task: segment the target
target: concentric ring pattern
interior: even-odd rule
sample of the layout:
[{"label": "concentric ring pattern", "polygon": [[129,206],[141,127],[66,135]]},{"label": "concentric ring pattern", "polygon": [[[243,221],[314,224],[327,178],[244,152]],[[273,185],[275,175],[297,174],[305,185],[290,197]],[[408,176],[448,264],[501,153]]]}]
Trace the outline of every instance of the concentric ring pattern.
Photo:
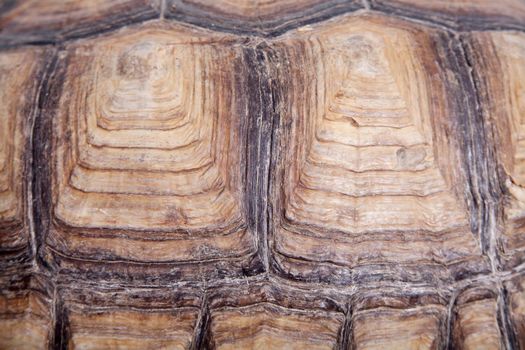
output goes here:
[{"label": "concentric ring pattern", "polygon": [[71,258],[133,261],[139,263],[200,263],[217,259],[248,259],[257,249],[253,233],[248,230],[242,201],[244,189],[243,160],[238,148],[244,141],[241,122],[236,114],[230,93],[234,81],[232,62],[226,61],[237,54],[234,50],[225,48],[220,39],[204,37],[185,29],[176,29],[166,25],[153,25],[70,47],[64,60],[68,62],[63,96],[60,101],[55,122],[53,215],[54,223],[47,240],[52,249]]},{"label": "concentric ring pattern", "polygon": [[[357,278],[350,269],[376,265],[387,277],[418,280],[422,276],[416,271],[408,273],[415,264],[442,271],[442,279],[451,278],[446,266],[469,261],[481,261],[478,241],[470,227],[469,211],[462,193],[465,179],[460,167],[453,168],[460,163],[454,144],[445,137],[453,114],[439,107],[448,104],[446,86],[431,76],[444,74],[435,57],[433,31],[424,34],[403,26],[402,22],[388,21],[388,31],[378,17],[351,18],[327,24],[315,31],[280,40],[281,46],[290,61],[302,60],[306,73],[296,71],[297,87],[309,82],[305,93],[294,91],[292,113],[284,118],[285,132],[282,149],[286,150],[278,166],[281,173],[274,191],[275,202],[281,205],[274,213],[273,247],[276,253],[277,268],[299,278],[322,278],[344,280]],[[400,276],[385,264],[404,264],[406,275]],[[319,264],[329,269],[322,273]],[[339,271],[334,277],[329,271]]]}]

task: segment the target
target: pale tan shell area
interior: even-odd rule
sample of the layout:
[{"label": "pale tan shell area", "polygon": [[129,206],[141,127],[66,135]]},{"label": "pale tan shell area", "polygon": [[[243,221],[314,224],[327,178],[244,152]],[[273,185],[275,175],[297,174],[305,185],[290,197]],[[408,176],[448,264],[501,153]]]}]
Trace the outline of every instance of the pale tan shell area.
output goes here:
[{"label": "pale tan shell area", "polygon": [[0,349],[299,349],[414,349],[525,349],[525,0],[0,0]]}]

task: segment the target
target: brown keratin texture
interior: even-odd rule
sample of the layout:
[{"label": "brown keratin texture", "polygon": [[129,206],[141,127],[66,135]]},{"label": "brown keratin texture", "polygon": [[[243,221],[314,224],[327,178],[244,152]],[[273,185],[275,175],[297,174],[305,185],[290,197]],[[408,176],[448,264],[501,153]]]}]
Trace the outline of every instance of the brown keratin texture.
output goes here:
[{"label": "brown keratin texture", "polygon": [[0,349],[262,349],[326,350],[525,349],[525,2],[521,0],[215,0],[0,0]]}]

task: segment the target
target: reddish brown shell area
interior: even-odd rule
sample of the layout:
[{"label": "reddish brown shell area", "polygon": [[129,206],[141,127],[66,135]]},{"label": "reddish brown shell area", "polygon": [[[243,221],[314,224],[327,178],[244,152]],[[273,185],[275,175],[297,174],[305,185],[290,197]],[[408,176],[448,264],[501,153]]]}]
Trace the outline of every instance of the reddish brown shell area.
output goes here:
[{"label": "reddish brown shell area", "polygon": [[250,0],[7,0],[0,4],[0,349],[525,349],[525,3],[521,0]]}]

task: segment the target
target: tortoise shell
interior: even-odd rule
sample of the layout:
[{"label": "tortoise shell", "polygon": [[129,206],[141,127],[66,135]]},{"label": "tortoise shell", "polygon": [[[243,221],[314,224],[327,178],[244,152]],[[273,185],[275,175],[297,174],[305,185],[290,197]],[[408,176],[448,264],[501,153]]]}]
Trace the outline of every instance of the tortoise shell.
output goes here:
[{"label": "tortoise shell", "polygon": [[525,3],[521,0],[280,0],[43,0],[6,0],[0,4],[0,349],[525,349]]}]

